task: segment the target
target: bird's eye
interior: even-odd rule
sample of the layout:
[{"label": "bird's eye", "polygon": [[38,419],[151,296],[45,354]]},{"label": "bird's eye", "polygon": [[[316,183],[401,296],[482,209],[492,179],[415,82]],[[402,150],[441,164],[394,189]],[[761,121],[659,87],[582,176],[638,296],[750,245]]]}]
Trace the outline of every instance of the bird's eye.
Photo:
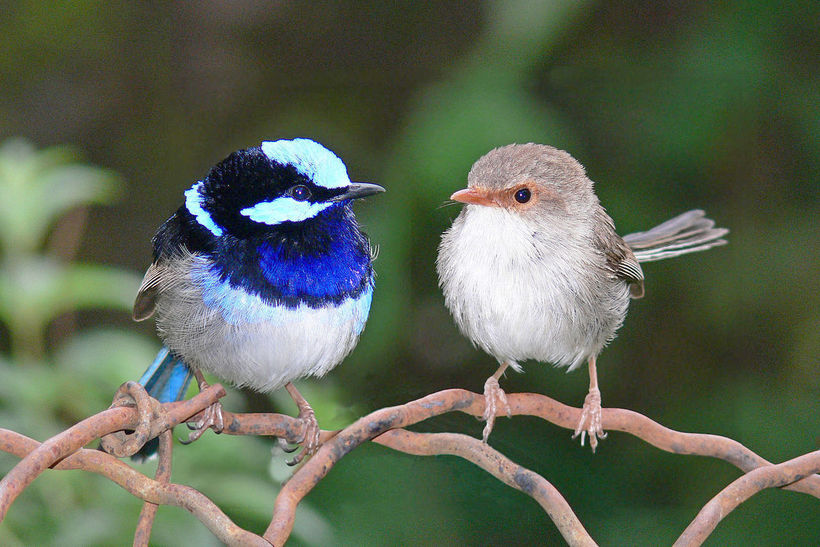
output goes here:
[{"label": "bird's eye", "polygon": [[289,189],[288,193],[294,200],[299,201],[304,201],[308,200],[311,196],[311,191],[307,186],[301,185],[296,185]]},{"label": "bird's eye", "polygon": [[516,192],[514,196],[516,201],[523,204],[529,201],[531,197],[531,191],[527,188],[521,188]]}]

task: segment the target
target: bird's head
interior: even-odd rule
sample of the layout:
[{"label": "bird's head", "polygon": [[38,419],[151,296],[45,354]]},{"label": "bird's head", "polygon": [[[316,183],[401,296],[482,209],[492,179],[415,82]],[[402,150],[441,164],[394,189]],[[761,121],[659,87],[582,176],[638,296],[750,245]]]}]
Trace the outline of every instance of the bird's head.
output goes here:
[{"label": "bird's head", "polygon": [[350,182],[344,163],[333,152],[309,139],[265,141],[260,146],[234,152],[211,169],[207,176],[185,192],[185,207],[198,223],[217,237],[227,234],[237,237],[246,237],[263,232],[273,227],[287,227],[310,221],[325,211],[335,207],[342,207],[351,200],[384,191],[383,187],[374,184]]},{"label": "bird's head", "polygon": [[588,212],[589,208],[597,202],[591,182],[587,177],[583,167],[568,153],[550,146],[530,143],[503,146],[492,150],[475,162],[468,175],[468,187],[453,194],[450,199],[467,204],[505,209],[526,219],[537,221],[575,218]]}]

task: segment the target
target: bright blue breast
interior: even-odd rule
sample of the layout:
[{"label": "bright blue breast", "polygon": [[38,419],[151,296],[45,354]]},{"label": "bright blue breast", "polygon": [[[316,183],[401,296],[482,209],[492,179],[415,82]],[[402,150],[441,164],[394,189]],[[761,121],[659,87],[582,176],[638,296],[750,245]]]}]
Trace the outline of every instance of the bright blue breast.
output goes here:
[{"label": "bright blue breast", "polygon": [[363,288],[362,280],[368,277],[370,268],[370,256],[351,246],[344,240],[334,239],[325,254],[304,254],[294,253],[284,245],[261,244],[257,249],[259,256],[259,264],[265,279],[271,286],[276,288],[280,298],[287,300],[295,299],[338,302],[341,298],[358,295]]},{"label": "bright blue breast", "polygon": [[273,228],[266,237],[253,240],[231,241],[229,246],[215,250],[211,256],[211,274],[215,279],[259,297],[270,304],[291,309],[304,305],[315,308],[339,304],[349,298],[357,298],[365,291],[372,288],[372,270],[369,245],[365,236],[360,231],[348,206],[336,205],[311,220],[286,228]]},{"label": "bright blue breast", "polygon": [[[256,294],[251,293],[244,289],[232,286],[229,281],[220,279],[215,273],[211,264],[206,261],[193,263],[191,271],[191,278],[202,291],[203,302],[210,308],[218,310],[223,320],[229,324],[238,326],[266,322],[285,324],[307,318],[312,312],[323,312],[333,310],[335,315],[327,315],[323,316],[328,328],[351,321],[352,331],[357,337],[363,329],[368,316],[373,292],[372,283],[368,283],[358,295],[343,299],[337,304],[328,303],[318,307],[311,307],[304,303],[295,307],[282,304],[272,304]],[[315,336],[322,336],[324,332],[316,332]]]}]

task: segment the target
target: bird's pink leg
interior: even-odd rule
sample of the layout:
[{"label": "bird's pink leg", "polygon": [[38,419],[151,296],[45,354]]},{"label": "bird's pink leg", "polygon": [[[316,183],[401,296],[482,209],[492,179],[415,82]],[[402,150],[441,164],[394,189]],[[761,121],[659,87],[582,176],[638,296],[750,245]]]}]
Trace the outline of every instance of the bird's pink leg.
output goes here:
[{"label": "bird's pink leg", "polygon": [[503,362],[492,376],[488,378],[484,385],[485,408],[483,418],[486,423],[483,432],[483,441],[486,445],[489,436],[494,426],[498,405],[500,403],[506,411],[506,416],[511,417],[511,410],[508,403],[505,392],[500,388],[499,379],[503,374],[509,365],[509,362]]},{"label": "bird's pink leg", "polygon": [[285,387],[299,409],[298,419],[303,423],[304,431],[299,444],[302,444],[303,450],[287,465],[295,465],[301,462],[305,456],[309,456],[315,453],[320,446],[320,431],[316,417],[312,408],[306,400],[290,381]]},{"label": "bird's pink leg", "polygon": [[574,438],[581,434],[581,445],[584,446],[585,435],[589,433],[591,450],[595,452],[598,443],[598,439],[604,439],[606,435],[602,428],[602,418],[601,395],[598,387],[596,363],[596,356],[591,356],[588,361],[589,367],[590,387],[584,403],[581,417],[573,435]]},{"label": "bird's pink leg", "polygon": [[[216,434],[221,433],[224,427],[224,421],[221,402],[217,401],[203,411],[201,418],[195,422],[187,424],[192,431],[187,440],[181,441],[184,444],[189,444],[195,441],[201,437],[208,428],[213,429]],[[197,380],[200,391],[207,389],[209,385],[201,371],[195,370],[194,375]]]}]

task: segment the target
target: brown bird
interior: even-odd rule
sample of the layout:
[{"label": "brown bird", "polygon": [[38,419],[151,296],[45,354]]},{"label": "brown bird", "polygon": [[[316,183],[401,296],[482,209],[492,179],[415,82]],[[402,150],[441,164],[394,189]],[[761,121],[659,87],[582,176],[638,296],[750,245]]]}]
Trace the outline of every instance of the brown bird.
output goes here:
[{"label": "brown bird", "polygon": [[492,150],[474,164],[468,176],[468,188],[455,192],[450,199],[467,204],[442,237],[436,267],[446,303],[462,333],[501,364],[484,385],[486,400],[484,442],[490,435],[499,403],[510,413],[506,398],[497,381],[508,367],[521,372],[520,361],[531,359],[574,369],[586,361],[589,367],[590,386],[574,436],[589,434],[593,452],[604,434],[601,423],[601,397],[597,381],[596,358],[624,321],[630,299],[643,297],[644,277],[640,263],[677,256],[725,244],[726,228],[720,228],[700,210],[691,210],[647,231],[619,237],[611,219],[600,204],[583,167],[566,152],[550,146],[535,144],[514,144]]}]

